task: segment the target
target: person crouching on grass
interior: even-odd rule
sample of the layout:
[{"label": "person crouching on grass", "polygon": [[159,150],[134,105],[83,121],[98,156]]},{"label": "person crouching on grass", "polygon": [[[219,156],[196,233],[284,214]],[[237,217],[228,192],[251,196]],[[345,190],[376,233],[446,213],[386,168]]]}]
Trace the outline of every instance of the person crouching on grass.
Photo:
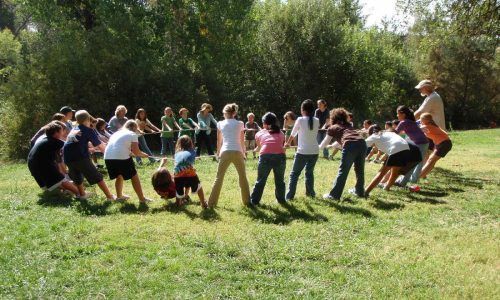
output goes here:
[{"label": "person crouching on grass", "polygon": [[78,187],[80,198],[85,199],[89,197],[89,194],[86,194],[83,184],[84,177],[92,185],[97,184],[105,195],[108,201],[115,200],[115,196],[111,194],[106,184],[103,179],[103,176],[95,167],[90,158],[89,143],[95,148],[102,152],[105,152],[105,145],[100,141],[96,132],[90,127],[92,118],[88,112],[84,110],[78,110],[75,115],[78,126],[72,129],[68,136],[63,148],[63,156],[64,162],[68,167],[68,175]]},{"label": "person crouching on grass", "polygon": [[60,153],[64,145],[62,139],[66,129],[65,124],[59,121],[53,121],[43,127],[45,135],[38,140],[31,149],[28,156],[28,167],[32,176],[33,176],[40,187],[45,190],[52,191],[58,188],[69,191],[79,198],[80,194],[77,186],[65,179],[64,174],[60,172],[59,166],[56,160]]},{"label": "person crouching on grass", "polygon": [[166,199],[170,199],[176,197],[176,189],[174,180],[170,172],[166,169],[167,159],[163,158],[161,161],[160,166],[152,175],[152,185],[154,189],[161,198]]},{"label": "person crouching on grass", "polygon": [[356,184],[354,189],[350,189],[349,192],[360,197],[364,197],[364,172],[365,158],[367,150],[367,146],[361,134],[354,128],[349,120],[349,113],[343,108],[336,108],[331,111],[330,115],[331,125],[327,131],[327,135],[320,145],[320,149],[325,148],[334,138],[342,147],[342,152],[341,161],[336,179],[330,192],[322,197],[327,200],[340,200],[350,170],[353,164],[356,175]]},{"label": "person crouching on grass", "polygon": [[384,164],[368,186],[365,191],[366,196],[380,183],[388,172],[391,172],[386,184],[382,187],[386,190],[389,190],[399,176],[405,174],[412,169],[422,161],[422,156],[418,147],[412,142],[408,142],[396,133],[392,131],[382,131],[378,125],[372,125],[369,130],[370,135],[366,140],[366,144],[369,146],[375,146],[383,152],[389,155]]},{"label": "person crouching on grass", "polygon": [[137,123],[133,120],[128,120],[121,129],[114,133],[110,138],[104,154],[104,160],[109,176],[111,180],[115,179],[115,185],[117,196],[116,200],[121,201],[129,200],[130,196],[123,194],[123,184],[124,180],[131,180],[133,188],[137,195],[141,204],[145,204],[152,201],[144,196],[139,177],[135,168],[135,165],[131,156],[130,153],[136,156],[147,158],[150,156],[139,149],[138,132],[139,132]]},{"label": "person crouching on grass", "polygon": [[433,141],[435,146],[433,151],[422,170],[420,177],[425,178],[432,170],[439,159],[444,158],[447,154],[452,148],[452,142],[447,133],[438,126],[434,121],[430,113],[423,113],[420,117],[420,121],[422,125],[421,129],[428,138]]},{"label": "person crouching on grass", "polygon": [[203,189],[194,167],[194,165],[196,158],[196,153],[191,137],[184,135],[177,140],[176,147],[176,152],[174,158],[174,178],[176,193],[176,205],[181,206],[190,200],[188,194],[191,189],[192,194],[197,193],[200,200],[200,203],[203,208],[207,208],[207,203],[206,203]]}]

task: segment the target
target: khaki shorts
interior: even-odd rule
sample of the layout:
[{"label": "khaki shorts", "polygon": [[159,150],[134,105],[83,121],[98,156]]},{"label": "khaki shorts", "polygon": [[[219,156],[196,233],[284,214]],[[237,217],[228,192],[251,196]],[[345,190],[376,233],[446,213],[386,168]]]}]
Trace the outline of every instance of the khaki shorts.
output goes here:
[{"label": "khaki shorts", "polygon": [[246,150],[254,150],[256,147],[256,141],[254,140],[245,140],[245,144]]}]

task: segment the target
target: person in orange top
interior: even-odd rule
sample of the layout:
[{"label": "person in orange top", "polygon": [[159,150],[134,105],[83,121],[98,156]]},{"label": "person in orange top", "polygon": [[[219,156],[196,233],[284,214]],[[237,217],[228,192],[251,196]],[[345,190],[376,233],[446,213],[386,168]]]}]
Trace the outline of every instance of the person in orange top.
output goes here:
[{"label": "person in orange top", "polygon": [[420,177],[424,178],[431,172],[438,160],[446,156],[446,155],[452,148],[452,143],[447,133],[438,126],[434,121],[430,113],[424,113],[420,116],[421,128],[422,130],[427,137],[433,141],[435,147],[431,155],[422,170]]}]

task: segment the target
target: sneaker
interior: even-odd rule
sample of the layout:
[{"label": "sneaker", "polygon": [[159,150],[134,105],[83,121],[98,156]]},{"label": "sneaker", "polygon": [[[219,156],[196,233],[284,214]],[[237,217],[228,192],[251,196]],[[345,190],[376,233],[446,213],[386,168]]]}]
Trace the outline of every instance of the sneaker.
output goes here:
[{"label": "sneaker", "polygon": [[115,197],[115,200],[121,202],[122,202],[126,201],[130,199],[130,196],[125,194],[120,197]]},{"label": "sneaker", "polygon": [[93,194],[88,192],[83,195],[80,195],[76,197],[77,199],[82,200],[86,200],[93,196]]},{"label": "sneaker", "polygon": [[412,185],[414,186],[410,186],[408,189],[412,192],[419,192],[421,190],[419,186],[417,185]]},{"label": "sneaker", "polygon": [[327,193],[323,195],[323,199],[326,200],[338,200],[340,199],[335,199],[333,196],[328,193]]},{"label": "sneaker", "polygon": [[249,206],[252,207],[260,206],[258,205],[261,204],[257,202],[257,203],[252,201],[251,199],[249,202]]},{"label": "sneaker", "polygon": [[153,202],[153,200],[148,198],[145,198],[141,201],[140,202],[141,204],[145,204]]},{"label": "sneaker", "polygon": [[365,196],[357,194],[355,188],[352,188],[348,190],[348,193],[357,197],[359,197],[363,198]]},{"label": "sneaker", "polygon": [[106,201],[116,201],[117,199],[116,195],[112,195],[111,198],[107,198]]}]

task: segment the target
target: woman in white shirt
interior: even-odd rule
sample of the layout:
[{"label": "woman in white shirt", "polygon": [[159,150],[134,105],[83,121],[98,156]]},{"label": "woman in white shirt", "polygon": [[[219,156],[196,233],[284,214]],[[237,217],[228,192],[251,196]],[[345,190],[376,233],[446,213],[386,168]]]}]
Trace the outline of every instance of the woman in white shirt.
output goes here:
[{"label": "woman in white shirt", "polygon": [[135,168],[135,165],[132,159],[131,154],[132,152],[135,156],[147,158],[149,155],[139,150],[138,135],[138,124],[133,120],[128,120],[123,127],[111,136],[105,150],[104,157],[109,176],[111,180],[116,179],[115,183],[117,198],[117,200],[126,200],[130,198],[130,196],[123,194],[123,184],[124,180],[132,179],[132,185],[141,203],[144,204],[151,201],[143,195],[143,193],[139,177]]},{"label": "woman in white shirt", "polygon": [[288,191],[286,195],[286,200],[292,200],[295,196],[298,179],[303,169],[305,168],[305,176],[306,196],[315,197],[316,194],[314,188],[314,168],[318,158],[319,148],[317,140],[317,136],[319,127],[319,119],[314,117],[315,109],[315,103],[310,99],[303,101],[301,107],[301,111],[302,117],[297,118],[290,136],[287,141],[284,147],[289,147],[295,137],[298,136],[298,145],[294,160],[293,166],[290,175]]},{"label": "woman in white shirt", "polygon": [[213,207],[217,205],[225,174],[230,164],[234,164],[238,173],[239,181],[241,192],[242,201],[244,205],[248,205],[250,196],[248,180],[247,179],[245,165],[245,156],[246,158],[244,139],[244,126],[243,122],[236,120],[235,117],[237,115],[238,107],[235,103],[225,105],[223,112],[225,120],[217,122],[217,156],[219,160],[217,173],[208,202],[209,207]]}]

